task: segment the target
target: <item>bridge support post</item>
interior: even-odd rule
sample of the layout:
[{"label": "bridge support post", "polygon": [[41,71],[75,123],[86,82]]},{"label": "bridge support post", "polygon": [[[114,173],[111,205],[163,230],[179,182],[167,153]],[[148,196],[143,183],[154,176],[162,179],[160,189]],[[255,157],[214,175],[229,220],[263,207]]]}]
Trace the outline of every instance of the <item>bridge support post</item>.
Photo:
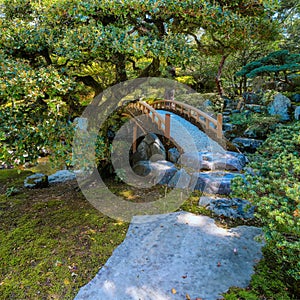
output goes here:
[{"label": "bridge support post", "polygon": [[220,112],[217,116],[217,137],[221,139],[223,135],[223,130],[222,125],[223,121],[223,117],[221,113]]},{"label": "bridge support post", "polygon": [[137,150],[137,125],[135,124],[133,128],[133,137],[132,150],[134,154]]},{"label": "bridge support post", "polygon": [[165,118],[165,137],[169,139],[170,137],[170,121],[171,115],[168,113],[166,113]]}]

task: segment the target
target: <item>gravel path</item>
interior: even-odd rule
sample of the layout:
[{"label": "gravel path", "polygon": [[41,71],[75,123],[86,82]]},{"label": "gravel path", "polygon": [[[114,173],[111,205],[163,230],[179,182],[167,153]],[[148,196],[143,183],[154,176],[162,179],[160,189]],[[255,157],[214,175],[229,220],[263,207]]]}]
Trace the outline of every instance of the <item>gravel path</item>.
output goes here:
[{"label": "gravel path", "polygon": [[156,111],[164,118],[166,113],[170,113],[171,117],[171,136],[178,144],[178,145],[184,149],[184,152],[197,152],[202,151],[202,152],[206,151],[213,152],[221,152],[221,153],[225,151],[219,144],[210,138],[203,132],[200,129],[183,118],[173,113],[161,110]]}]

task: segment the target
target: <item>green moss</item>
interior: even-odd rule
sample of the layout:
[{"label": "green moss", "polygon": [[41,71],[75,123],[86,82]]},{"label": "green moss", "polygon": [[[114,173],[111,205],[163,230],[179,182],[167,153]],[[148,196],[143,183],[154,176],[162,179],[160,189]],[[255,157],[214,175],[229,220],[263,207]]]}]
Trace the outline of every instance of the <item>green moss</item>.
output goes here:
[{"label": "green moss", "polygon": [[17,169],[2,169],[4,170],[0,170],[0,183],[5,183],[7,180],[17,182],[23,181],[23,180],[33,172],[29,171],[24,171]]},{"label": "green moss", "polygon": [[[58,186],[52,189],[32,190],[24,190],[21,194],[7,198],[4,194],[0,195],[0,238],[1,242],[0,253],[0,299],[73,299],[81,286],[88,283],[111,255],[113,250],[122,242],[126,234],[128,224],[119,223],[103,215],[92,207],[80,193],[74,193],[67,197],[65,186]],[[8,172],[15,175],[15,172]]]}]

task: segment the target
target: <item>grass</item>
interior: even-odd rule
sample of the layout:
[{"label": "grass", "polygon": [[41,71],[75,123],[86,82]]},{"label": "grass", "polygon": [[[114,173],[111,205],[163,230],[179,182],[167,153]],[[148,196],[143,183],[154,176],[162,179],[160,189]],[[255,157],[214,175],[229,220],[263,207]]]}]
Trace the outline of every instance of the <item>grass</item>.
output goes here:
[{"label": "grass", "polygon": [[[78,190],[76,182],[71,182],[43,189],[29,190],[22,187],[24,179],[30,172],[24,171],[20,173],[16,170],[0,170],[0,299],[73,299],[80,287],[89,282],[112,254],[113,250],[124,240],[128,228],[128,224],[116,221],[102,214],[89,204]],[[226,300],[279,299],[298,299],[291,296],[291,291],[296,287],[289,286],[282,277],[281,266],[274,261],[268,249],[264,249],[264,258],[257,266],[249,288],[241,289],[232,287],[228,293],[224,295]],[[129,201],[139,202],[144,201],[151,201],[158,197],[163,197],[166,191],[164,187],[151,188],[143,191],[114,181],[110,181],[106,184],[118,195]],[[228,228],[239,225],[258,225],[257,220],[251,221],[234,220],[227,218],[214,216],[212,212],[198,206],[198,201],[201,193],[194,191],[179,209],[194,213],[214,217],[218,225]],[[19,191],[9,197],[7,191],[13,187]]]}]

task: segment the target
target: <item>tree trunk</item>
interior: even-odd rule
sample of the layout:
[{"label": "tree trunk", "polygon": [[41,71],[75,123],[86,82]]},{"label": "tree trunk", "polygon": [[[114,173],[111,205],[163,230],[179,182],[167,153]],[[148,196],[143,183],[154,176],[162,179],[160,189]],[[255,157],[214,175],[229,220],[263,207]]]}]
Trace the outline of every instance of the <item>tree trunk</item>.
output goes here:
[{"label": "tree trunk", "polygon": [[228,56],[229,55],[223,55],[221,61],[219,65],[219,67],[217,75],[215,79],[217,87],[218,92],[221,97],[222,97],[224,92],[223,93],[222,83],[221,85],[221,80],[220,80],[221,78],[223,67],[225,63],[225,61]]},{"label": "tree trunk", "polygon": [[116,58],[117,62],[115,63],[116,69],[116,83],[118,83],[123,82],[128,80],[128,79],[126,71],[126,60],[125,55],[121,54],[117,54]]},{"label": "tree trunk", "polygon": [[148,77],[156,77],[160,76],[161,73],[159,69],[160,65],[160,61],[159,58],[155,57],[151,60],[153,61],[143,70],[139,76],[139,78]]},{"label": "tree trunk", "polygon": [[86,76],[78,76],[76,77],[76,81],[80,81],[84,83],[85,85],[90,87],[94,90],[95,94],[94,96],[96,96],[100,93],[103,92],[103,88],[102,87],[92,76],[88,75]]}]

